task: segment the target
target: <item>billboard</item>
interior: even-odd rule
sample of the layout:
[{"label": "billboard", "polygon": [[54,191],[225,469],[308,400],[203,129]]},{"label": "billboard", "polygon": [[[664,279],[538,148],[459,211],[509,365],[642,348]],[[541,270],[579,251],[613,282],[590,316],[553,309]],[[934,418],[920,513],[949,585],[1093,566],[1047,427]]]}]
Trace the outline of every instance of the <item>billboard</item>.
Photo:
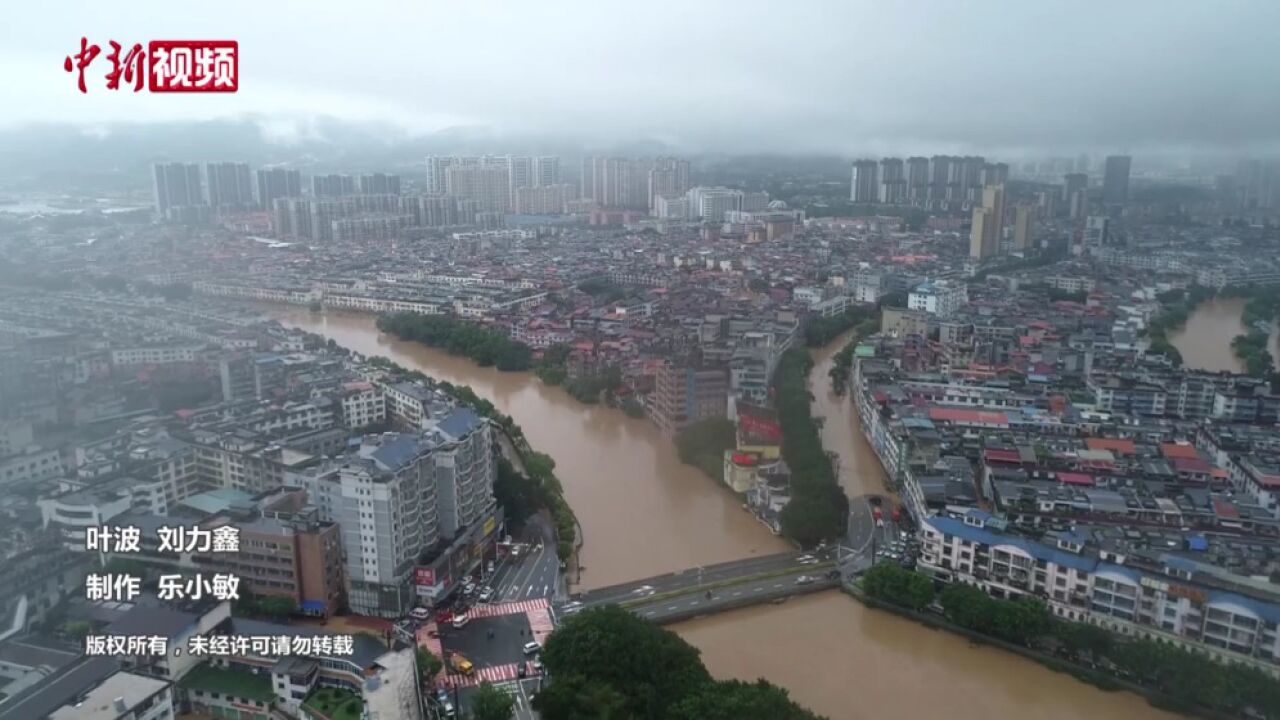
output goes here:
[{"label": "billboard", "polygon": [[771,418],[746,414],[740,414],[739,419],[740,427],[751,437],[777,442],[781,437],[781,429],[778,423]]},{"label": "billboard", "polygon": [[434,568],[426,567],[416,567],[414,573],[414,584],[419,587],[434,587],[436,584],[436,576]]}]

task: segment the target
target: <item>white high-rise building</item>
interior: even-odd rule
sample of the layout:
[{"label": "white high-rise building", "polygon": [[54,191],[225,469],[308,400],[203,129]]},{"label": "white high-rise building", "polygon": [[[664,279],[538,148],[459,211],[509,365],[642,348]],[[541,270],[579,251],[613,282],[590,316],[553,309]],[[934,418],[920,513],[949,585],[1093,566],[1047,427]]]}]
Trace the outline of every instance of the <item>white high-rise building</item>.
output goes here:
[{"label": "white high-rise building", "polygon": [[348,598],[353,611],[386,617],[400,617],[415,605],[414,570],[426,553],[481,520],[494,505],[493,486],[497,468],[492,459],[492,427],[468,408],[454,408],[423,431],[366,436],[360,447],[322,466],[290,477],[290,482],[304,487],[323,520],[340,524],[349,585]]},{"label": "white high-rise building", "polygon": [[526,156],[507,156],[506,163],[510,193],[510,197],[514,199],[517,189],[535,187],[533,172],[533,159]]},{"label": "white high-rise building", "polygon": [[727,211],[742,210],[744,193],[739,190],[721,187],[708,187],[700,186],[688,190],[689,216],[711,222],[722,222]]},{"label": "white high-rise building", "polygon": [[457,198],[475,201],[480,212],[508,212],[511,206],[511,190],[508,169],[504,159],[503,163],[485,162],[478,164],[451,164],[445,170],[445,184],[446,194]]},{"label": "white high-rise building", "polygon": [[560,158],[556,156],[540,156],[532,158],[532,174],[534,187],[543,187],[561,184],[560,175]]}]

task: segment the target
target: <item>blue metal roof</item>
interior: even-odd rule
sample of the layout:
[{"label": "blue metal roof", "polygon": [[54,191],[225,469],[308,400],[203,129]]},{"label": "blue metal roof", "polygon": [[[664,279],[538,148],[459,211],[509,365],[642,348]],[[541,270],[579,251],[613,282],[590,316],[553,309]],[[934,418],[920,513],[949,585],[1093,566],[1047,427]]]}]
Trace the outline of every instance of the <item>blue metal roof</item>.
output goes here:
[{"label": "blue metal roof", "polygon": [[403,467],[413,460],[419,454],[422,443],[420,437],[408,434],[402,434],[397,437],[389,439],[382,443],[380,447],[371,454],[372,459],[381,466],[389,470],[396,470]]},{"label": "blue metal roof", "polygon": [[469,433],[483,424],[484,420],[469,408],[461,407],[455,409],[436,426],[440,431],[454,438],[459,438]]},{"label": "blue metal roof", "polygon": [[1095,558],[1083,557],[1016,536],[1000,534],[986,529],[967,525],[962,521],[947,517],[936,516],[927,518],[924,521],[942,533],[959,537],[967,541],[989,545],[1007,545],[1017,547],[1036,559],[1087,572],[1093,572],[1100,562]]}]

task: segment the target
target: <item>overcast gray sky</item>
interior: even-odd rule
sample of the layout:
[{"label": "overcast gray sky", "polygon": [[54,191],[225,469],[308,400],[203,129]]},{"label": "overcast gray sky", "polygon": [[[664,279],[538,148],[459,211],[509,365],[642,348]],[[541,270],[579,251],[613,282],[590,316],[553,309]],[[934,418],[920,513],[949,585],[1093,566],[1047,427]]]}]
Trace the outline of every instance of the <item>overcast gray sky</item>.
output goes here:
[{"label": "overcast gray sky", "polygon": [[[386,121],[416,133],[457,126],[483,126],[504,133],[580,134],[586,141],[654,138],[690,149],[744,151],[894,152],[1180,148],[1238,153],[1280,146],[1280,0],[874,0],[638,0],[624,3],[607,0],[346,0],[90,1],[5,0],[0,25],[0,126],[49,121],[81,123],[92,129],[113,122],[260,116],[266,132],[283,140],[308,131],[310,118],[323,114],[353,121]],[[100,45],[177,38],[231,38],[241,42],[240,92],[232,96],[109,92],[102,83],[106,52],[90,67],[89,95],[80,95],[62,57],[77,50],[81,34]]]}]

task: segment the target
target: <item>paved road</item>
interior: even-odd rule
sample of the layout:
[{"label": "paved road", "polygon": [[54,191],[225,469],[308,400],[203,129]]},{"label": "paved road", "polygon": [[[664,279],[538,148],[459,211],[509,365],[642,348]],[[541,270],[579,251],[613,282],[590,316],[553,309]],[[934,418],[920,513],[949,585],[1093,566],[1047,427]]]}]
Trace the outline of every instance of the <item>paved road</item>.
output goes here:
[{"label": "paved road", "polygon": [[[495,686],[511,694],[515,699],[515,704],[512,716],[513,720],[538,720],[539,714],[532,710],[531,701],[541,685],[541,678],[526,678],[521,680],[515,680],[495,684]],[[477,688],[467,688],[459,691],[460,700],[464,708],[470,708],[470,696],[475,692]]]},{"label": "paved road", "polygon": [[495,574],[487,581],[495,590],[495,601],[510,601],[525,600],[543,597],[555,599],[564,597],[565,593],[560,573],[553,532],[545,518],[539,515],[531,518],[528,522],[521,540],[525,547],[520,558],[513,560],[508,556],[495,568]]},{"label": "paved road", "polygon": [[798,561],[801,556],[810,555],[824,559],[831,557],[830,551],[817,551],[812,553],[791,552],[752,558],[698,568],[687,569],[680,572],[579,593],[573,598],[587,606],[622,602],[644,596],[695,588],[704,584],[716,583],[766,572],[794,568],[797,574],[803,574],[809,566]]},{"label": "paved road", "polygon": [[[789,574],[713,590],[711,598],[707,598],[705,594],[696,592],[672,598],[658,599],[649,604],[630,605],[629,610],[648,620],[659,623],[669,620],[684,619],[698,614],[711,613],[749,603],[766,601],[788,597],[799,590],[810,591],[837,586],[837,582],[824,577],[830,567],[825,567],[815,571],[809,568]],[[797,578],[805,575],[817,578],[815,582],[802,585],[797,583]]]}]

